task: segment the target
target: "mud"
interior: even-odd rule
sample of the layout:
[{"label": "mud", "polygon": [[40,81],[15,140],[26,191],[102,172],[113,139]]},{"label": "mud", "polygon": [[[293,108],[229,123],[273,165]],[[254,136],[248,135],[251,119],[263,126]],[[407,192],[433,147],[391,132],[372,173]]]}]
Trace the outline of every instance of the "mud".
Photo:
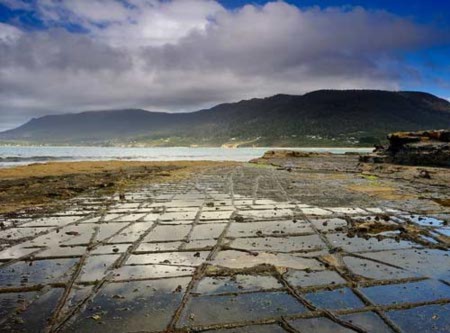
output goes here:
[{"label": "mud", "polygon": [[[92,191],[64,201],[64,208],[44,215],[30,212],[11,217],[2,215],[3,228],[0,232],[0,326],[2,331],[87,332],[394,332],[449,332],[450,288],[449,216],[448,206],[440,204],[435,200],[449,198],[449,183],[436,183],[436,177],[427,180],[378,174],[368,176],[358,163],[357,156],[319,156],[267,159],[263,164],[215,165],[202,168],[184,177],[156,182],[139,179],[140,185],[109,193]],[[353,190],[351,186],[371,186],[374,182],[394,189],[400,196],[389,198]]]}]

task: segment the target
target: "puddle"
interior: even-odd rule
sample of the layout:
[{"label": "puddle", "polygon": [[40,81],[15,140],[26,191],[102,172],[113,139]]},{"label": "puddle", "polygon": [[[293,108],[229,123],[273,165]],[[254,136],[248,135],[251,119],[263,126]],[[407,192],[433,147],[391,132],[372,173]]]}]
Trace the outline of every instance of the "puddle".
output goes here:
[{"label": "puddle", "polygon": [[449,237],[450,237],[450,228],[446,227],[447,228],[443,228],[435,229],[436,232],[444,236]]},{"label": "puddle", "polygon": [[208,240],[192,240],[187,243],[186,242],[185,249],[190,250],[205,250],[212,249],[216,244],[216,240],[210,239],[206,239]]},{"label": "puddle", "polygon": [[168,208],[173,208],[174,210],[178,210],[175,208],[182,207],[199,207],[203,204],[204,200],[189,200],[191,201],[183,200],[179,200],[175,199],[168,202],[167,201],[164,205]]},{"label": "puddle", "polygon": [[63,276],[70,271],[77,261],[76,259],[55,259],[53,260],[49,260],[21,261],[0,269],[0,284],[2,287],[17,286],[24,286],[42,284],[46,284],[63,281]]},{"label": "puddle", "polygon": [[97,256],[90,256],[85,263],[82,268],[82,272],[79,278],[79,281],[84,282],[90,282],[102,279],[105,275],[106,270],[119,258],[119,255],[101,255]]},{"label": "puddle", "polygon": [[338,324],[327,318],[321,317],[317,318],[300,319],[291,321],[290,320],[289,324],[302,333],[354,333],[355,331],[342,326]]},{"label": "puddle", "polygon": [[65,216],[63,217],[49,217],[36,219],[26,223],[21,226],[30,227],[61,227],[74,222],[81,219],[83,217],[77,216]]},{"label": "puddle", "polygon": [[450,298],[450,287],[440,282],[433,280],[424,280],[426,281],[413,282],[401,284],[384,285],[362,288],[361,291],[376,304],[385,305],[408,303],[412,303],[437,300],[441,299]]},{"label": "puddle", "polygon": [[88,307],[65,331],[68,332],[103,332],[108,333],[112,332],[137,331],[161,331],[165,329],[174,313],[181,301],[183,294],[182,292],[176,292],[177,287],[185,290],[190,278],[172,278],[170,279],[147,281],[138,281],[123,283],[120,282],[107,285],[93,300]]},{"label": "puddle", "polygon": [[290,209],[272,209],[270,210],[245,210],[239,211],[239,215],[240,215],[245,219],[251,219],[256,220],[260,219],[279,218],[288,218],[288,219],[293,217],[293,211]]},{"label": "puddle", "polygon": [[[37,293],[35,292],[24,292],[20,293],[0,293],[0,318],[1,318],[0,322],[7,317],[8,316],[19,311],[24,308],[33,300]],[[3,325],[0,323],[0,329]]]},{"label": "puddle", "polygon": [[304,296],[314,305],[319,308],[331,310],[350,309],[355,309],[364,307],[364,305],[360,299],[348,288],[339,289],[330,291],[320,291],[312,293],[308,293]]},{"label": "puddle", "polygon": [[209,330],[206,332],[221,333],[286,333],[286,331],[279,326],[277,325],[260,325],[256,326],[247,326],[235,328],[223,329],[213,330]]},{"label": "puddle", "polygon": [[227,237],[234,238],[244,237],[261,236],[268,236],[290,234],[295,234],[312,233],[313,231],[309,224],[303,221],[299,220],[295,222],[292,220],[287,220],[283,221],[271,222],[272,221],[264,222],[236,223],[231,224],[230,228],[227,234]]},{"label": "puddle", "polygon": [[364,214],[368,213],[364,210],[360,208],[354,207],[326,207],[326,209],[331,211],[335,213],[347,215],[356,214]]},{"label": "puddle", "polygon": [[144,213],[140,213],[138,214],[133,214],[123,215],[119,218],[114,221],[118,222],[134,222],[139,220],[143,218],[148,214]]},{"label": "puddle", "polygon": [[376,313],[372,312],[364,312],[362,313],[357,313],[339,316],[339,318],[359,327],[366,330],[367,332],[374,333],[394,333],[387,325]]},{"label": "puddle", "polygon": [[202,221],[213,220],[226,220],[230,218],[232,213],[232,211],[213,211],[215,212],[209,211],[203,211],[200,216],[200,220]]},{"label": "puddle", "polygon": [[78,305],[78,303],[85,300],[91,294],[93,290],[93,286],[85,286],[77,285],[75,284],[72,288],[68,296],[67,302],[66,303],[63,308],[61,313],[62,315],[63,316],[73,309],[74,306]]},{"label": "puddle", "polygon": [[[125,214],[107,214],[103,216],[102,215],[97,216],[86,220],[81,222],[82,223],[96,223],[101,221],[106,222],[108,222],[117,219]],[[102,218],[103,217],[103,220]]]},{"label": "puddle", "polygon": [[444,304],[442,305],[433,305],[423,306],[405,310],[390,311],[386,313],[389,318],[405,332],[437,333],[446,333],[450,332],[450,304]]},{"label": "puddle", "polygon": [[399,266],[418,275],[432,277],[436,279],[440,279],[450,281],[450,255],[448,251],[429,249],[407,249],[403,250],[387,251],[369,253],[364,253],[365,257],[371,258],[394,265]]},{"label": "puddle", "polygon": [[188,211],[176,212],[166,213],[159,216],[159,220],[164,221],[172,221],[187,220],[192,221],[196,218],[197,210],[194,211]]},{"label": "puddle", "polygon": [[417,224],[421,226],[434,227],[441,227],[447,224],[443,221],[435,218],[423,216],[411,215],[413,216],[404,216],[404,217],[412,222]]},{"label": "puddle", "polygon": [[284,287],[277,281],[276,277],[268,276],[246,275],[239,274],[229,277],[205,277],[198,283],[197,287],[193,292],[206,295],[225,293],[248,291],[256,291],[268,289],[275,289]]},{"label": "puddle", "polygon": [[191,229],[191,225],[178,225],[174,226],[168,225],[159,225],[154,229],[144,238],[143,242],[174,241],[179,240],[183,240],[187,236]]},{"label": "puddle", "polygon": [[141,203],[126,203],[122,204],[118,204],[114,206],[114,209],[121,210],[126,210],[135,209],[139,208],[140,204]]},{"label": "puddle", "polygon": [[[242,209],[246,207],[251,207],[252,204],[253,206],[253,200],[246,199],[235,199],[234,201],[234,205]],[[236,198],[236,194],[235,197]]]},{"label": "puddle", "polygon": [[126,226],[122,223],[103,223],[99,224],[84,224],[74,225],[60,232],[68,232],[74,234],[74,237],[67,241],[62,242],[62,245],[70,246],[77,245],[88,245],[95,231],[96,233],[95,241],[98,242],[102,241],[112,236],[117,233],[121,229]]},{"label": "puddle", "polygon": [[257,200],[256,199],[257,203],[255,205],[251,205],[251,209],[258,210],[265,210],[278,209],[276,210],[285,209],[296,209],[296,205],[294,204],[287,204],[274,202],[272,203],[262,204],[258,204],[258,202],[258,201],[262,201],[261,200]]},{"label": "puddle", "polygon": [[235,210],[235,207],[230,205],[225,205],[221,203],[223,202],[216,203],[218,202],[210,201],[212,202],[208,202],[205,206],[202,207],[202,212],[225,212],[229,211],[230,213]]},{"label": "puddle", "polygon": [[111,245],[106,245],[97,247],[96,249],[91,252],[92,255],[113,254],[120,254],[126,252],[131,245],[129,244],[113,244]]},{"label": "puddle", "polygon": [[73,238],[79,236],[76,234],[72,234],[69,232],[71,227],[67,227],[70,229],[65,229],[57,231],[52,231],[47,234],[39,236],[29,241],[30,246],[44,246],[52,248],[56,248]]},{"label": "puddle", "polygon": [[177,241],[175,242],[151,243],[141,243],[137,249],[132,253],[136,254],[140,254],[152,252],[174,251],[178,250],[183,243],[184,242]]},{"label": "puddle", "polygon": [[154,222],[158,220],[160,216],[160,214],[154,213],[148,213],[150,214],[146,214],[144,218],[140,219],[141,221],[149,223]]},{"label": "puddle", "polygon": [[346,220],[338,218],[332,218],[328,219],[312,219],[311,222],[316,228],[322,232],[326,232],[342,230],[342,228],[346,228],[347,224]]},{"label": "puddle", "polygon": [[133,266],[123,266],[113,271],[113,281],[146,279],[159,278],[175,277],[192,275],[195,269],[191,267],[185,267],[162,265],[137,265]]},{"label": "puddle", "polygon": [[417,277],[417,274],[409,271],[393,267],[369,260],[362,259],[350,256],[345,256],[343,259],[346,265],[353,273],[364,277],[370,279],[382,280],[399,279],[409,278],[413,277]]},{"label": "puddle", "polygon": [[326,216],[331,215],[334,213],[332,212],[324,209],[318,208],[301,208],[300,210],[303,214],[307,215],[316,216]]},{"label": "puddle", "polygon": [[287,273],[284,274],[284,278],[288,281],[291,286],[303,288],[315,286],[334,285],[347,283],[339,274],[334,271],[327,270],[319,271],[303,271],[289,269]]},{"label": "puddle", "polygon": [[271,265],[275,267],[283,267],[303,270],[308,269],[318,270],[323,269],[323,265],[314,259],[306,258],[301,258],[288,254],[276,254],[261,252],[255,253],[255,255],[245,252],[230,250],[225,251],[220,251],[215,259],[211,263],[212,265],[217,266],[235,269],[249,268],[263,264]]},{"label": "puddle", "polygon": [[151,254],[131,255],[127,262],[128,265],[155,264],[175,265],[192,266],[196,266],[200,265],[205,262],[207,257],[209,253],[208,251],[201,251],[197,252],[177,252],[155,253]]},{"label": "puddle", "polygon": [[[124,225],[119,223],[103,223],[99,225],[98,226],[98,231],[95,240],[97,242],[104,241],[105,239],[110,237],[119,231],[120,229],[124,228]],[[129,227],[124,230],[126,232],[132,228],[133,226]]]},{"label": "puddle", "polygon": [[139,222],[131,225],[122,231],[117,235],[108,240],[109,245],[110,244],[119,243],[132,243],[139,239],[140,236],[145,233],[148,229],[152,227],[152,223],[144,222]]},{"label": "puddle", "polygon": [[221,234],[226,226],[226,224],[225,224],[219,223],[221,224],[209,224],[197,225],[194,227],[190,237],[192,240],[211,239],[217,239]]},{"label": "puddle", "polygon": [[291,315],[301,313],[307,311],[296,299],[283,292],[267,292],[261,293],[239,294],[231,296],[204,296],[192,297],[188,303],[184,311],[180,322],[182,326],[209,325],[214,324],[258,320],[285,315]]},{"label": "puddle", "polygon": [[69,257],[67,258],[81,257],[86,251],[86,247],[82,246],[64,247],[56,246],[52,246],[52,247],[37,253],[33,256],[36,258],[60,258]]},{"label": "puddle", "polygon": [[283,237],[251,238],[237,238],[230,243],[230,247],[237,249],[242,249],[254,251],[259,250],[280,252],[307,251],[317,251],[326,247],[318,235],[310,235],[308,236],[297,236],[285,238]]},{"label": "puddle", "polygon": [[0,252],[0,260],[9,260],[23,257],[37,251],[39,249],[33,248],[28,248],[27,245],[29,246],[33,244],[21,244],[14,246],[12,246]]},{"label": "puddle", "polygon": [[[176,208],[171,207],[167,207],[166,210],[167,213],[172,213],[189,212],[193,212],[197,213],[199,211],[199,207],[174,207]],[[162,211],[164,207],[164,206],[154,208],[160,211]]]},{"label": "puddle", "polygon": [[334,247],[341,248],[348,252],[362,252],[371,251],[386,250],[406,248],[417,247],[422,247],[416,243],[408,241],[402,240],[398,240],[387,238],[383,239],[371,238],[367,239],[355,236],[356,237],[348,237],[347,234],[341,233],[334,234],[328,234],[326,236]]},{"label": "puddle", "polygon": [[0,240],[12,241],[16,241],[24,239],[31,237],[33,237],[41,233],[48,231],[48,229],[44,227],[19,227],[21,228],[16,228],[0,231]]},{"label": "puddle", "polygon": [[51,316],[56,305],[64,290],[65,289],[52,289],[44,294],[34,298],[32,303],[22,311],[10,317],[4,322],[0,324],[0,329],[4,332],[36,332],[38,328],[45,328],[48,324],[48,320]]}]

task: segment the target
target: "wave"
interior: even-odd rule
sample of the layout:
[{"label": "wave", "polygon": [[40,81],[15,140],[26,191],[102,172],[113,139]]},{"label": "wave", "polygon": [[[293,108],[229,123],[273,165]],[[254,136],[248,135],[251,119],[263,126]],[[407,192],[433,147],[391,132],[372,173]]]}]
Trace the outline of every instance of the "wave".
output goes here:
[{"label": "wave", "polygon": [[34,156],[26,157],[12,156],[9,156],[5,157],[0,157],[0,163],[10,163],[31,162],[43,162],[47,161],[66,160],[72,160],[75,158],[68,156]]}]

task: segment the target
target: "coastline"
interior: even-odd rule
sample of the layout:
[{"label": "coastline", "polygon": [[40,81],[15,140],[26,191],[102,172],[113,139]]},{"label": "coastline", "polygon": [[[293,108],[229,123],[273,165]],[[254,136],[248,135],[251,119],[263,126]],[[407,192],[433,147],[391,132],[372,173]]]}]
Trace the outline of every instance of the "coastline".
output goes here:
[{"label": "coastline", "polygon": [[[339,291],[359,286],[364,291],[374,288],[396,288],[401,280],[401,288],[409,287],[412,295],[422,295],[416,284],[425,284],[423,288],[433,288],[448,272],[450,238],[448,234],[450,175],[449,169],[361,163],[357,154],[337,155],[333,154],[281,152],[277,154],[269,153],[250,163],[199,161],[153,162],[54,162],[0,170],[0,197],[1,261],[11,272],[10,281],[19,285],[5,285],[0,291],[7,295],[26,292],[38,292],[31,304],[7,317],[17,328],[26,326],[31,315],[48,318],[58,300],[66,301],[61,286],[69,286],[70,293],[91,286],[62,321],[54,317],[49,325],[63,325],[71,319],[76,331],[97,331],[100,326],[112,331],[108,323],[117,323],[112,315],[120,313],[120,322],[136,323],[136,316],[145,319],[146,304],[157,304],[150,321],[162,327],[166,324],[155,319],[162,310],[169,317],[178,316],[175,308],[160,307],[161,300],[189,297],[182,315],[188,316],[191,327],[199,327],[203,308],[213,309],[212,318],[220,318],[227,309],[213,297],[225,297],[221,294],[192,296],[189,282],[199,289],[204,282],[220,291],[224,282],[243,286],[231,291],[229,304],[247,316],[255,313],[240,307],[242,296],[262,295],[251,304],[271,311],[281,303],[272,289],[250,289],[252,281],[281,281],[290,274],[342,274],[347,280],[338,277],[323,283],[318,276],[309,287],[307,295],[319,295],[325,292],[340,293],[330,301],[338,305],[346,296]],[[389,310],[417,308],[424,305],[404,300],[401,294]],[[423,298],[432,307],[449,299],[429,297],[427,293]],[[373,260],[350,257],[353,252],[383,257]],[[192,302],[202,298],[208,300],[200,310]],[[63,277],[63,285],[53,283],[55,275]],[[413,267],[414,278],[402,278]],[[419,178],[424,169],[431,177]],[[217,321],[216,328],[225,328],[226,324]],[[418,282],[416,274],[428,276]],[[266,324],[264,318],[254,324]],[[239,318],[229,318],[240,325]],[[52,296],[54,303],[45,302]]]},{"label": "coastline", "polygon": [[246,149],[250,148],[265,149],[329,149],[369,149],[374,147],[369,145],[367,146],[317,146],[263,146],[241,147],[234,147],[221,145],[213,146],[202,146],[198,145],[194,146],[140,146],[102,145],[64,145],[56,144],[58,145],[46,144],[8,144],[0,143],[0,147],[29,147],[38,148],[42,147],[55,148],[140,148],[145,149],[150,148],[154,149],[179,148],[202,149],[216,148],[235,149]]},{"label": "coastline", "polygon": [[237,163],[231,162],[197,161],[155,162],[124,161],[84,161],[80,162],[59,162],[39,163],[8,168],[0,168],[0,213],[13,213],[22,209],[39,210],[49,210],[58,209],[64,201],[89,192],[95,192],[99,195],[110,194],[153,183],[178,181],[204,169],[219,166],[231,166]]},{"label": "coastline", "polygon": [[309,152],[328,152],[337,154],[354,153],[368,153],[374,148],[348,147],[273,147],[251,148],[233,148],[213,147],[203,148],[199,147],[195,148],[186,147],[156,148],[129,148],[107,147],[73,147],[51,146],[46,147],[32,146],[28,147],[22,146],[17,147],[0,147],[0,168],[13,166],[56,161],[65,161],[69,162],[82,161],[106,161],[110,160],[127,161],[172,161],[195,160],[230,161],[236,161],[245,162],[259,157],[269,150],[279,150],[284,151],[289,150]]}]

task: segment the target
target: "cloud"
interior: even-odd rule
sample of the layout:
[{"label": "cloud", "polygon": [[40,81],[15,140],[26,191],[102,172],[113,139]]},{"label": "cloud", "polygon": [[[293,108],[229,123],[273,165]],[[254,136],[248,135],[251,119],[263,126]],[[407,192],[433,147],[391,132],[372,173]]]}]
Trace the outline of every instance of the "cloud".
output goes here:
[{"label": "cloud", "polygon": [[29,10],[32,8],[31,4],[20,0],[0,0],[0,4],[12,9],[17,10]]},{"label": "cloud", "polygon": [[[402,54],[442,43],[443,37],[440,32],[382,11],[368,11],[362,8],[301,9],[283,2],[272,2],[262,6],[250,5],[234,10],[228,10],[215,1],[203,0],[123,0],[119,1],[103,0],[43,0],[30,3],[28,9],[41,19],[47,28],[33,31],[21,30],[19,26],[0,23],[0,124],[25,122],[30,116],[95,109],[139,107],[155,110],[188,111],[223,102],[282,93],[298,94],[321,88],[360,88],[399,89],[400,81],[412,70],[403,62]],[[17,7],[20,1],[0,0],[4,4]],[[69,25],[80,28],[77,33],[65,28]]]},{"label": "cloud", "polygon": [[0,42],[1,42],[6,45],[6,44],[13,43],[18,39],[21,37],[22,33],[19,29],[13,26],[6,24],[0,22]]}]

